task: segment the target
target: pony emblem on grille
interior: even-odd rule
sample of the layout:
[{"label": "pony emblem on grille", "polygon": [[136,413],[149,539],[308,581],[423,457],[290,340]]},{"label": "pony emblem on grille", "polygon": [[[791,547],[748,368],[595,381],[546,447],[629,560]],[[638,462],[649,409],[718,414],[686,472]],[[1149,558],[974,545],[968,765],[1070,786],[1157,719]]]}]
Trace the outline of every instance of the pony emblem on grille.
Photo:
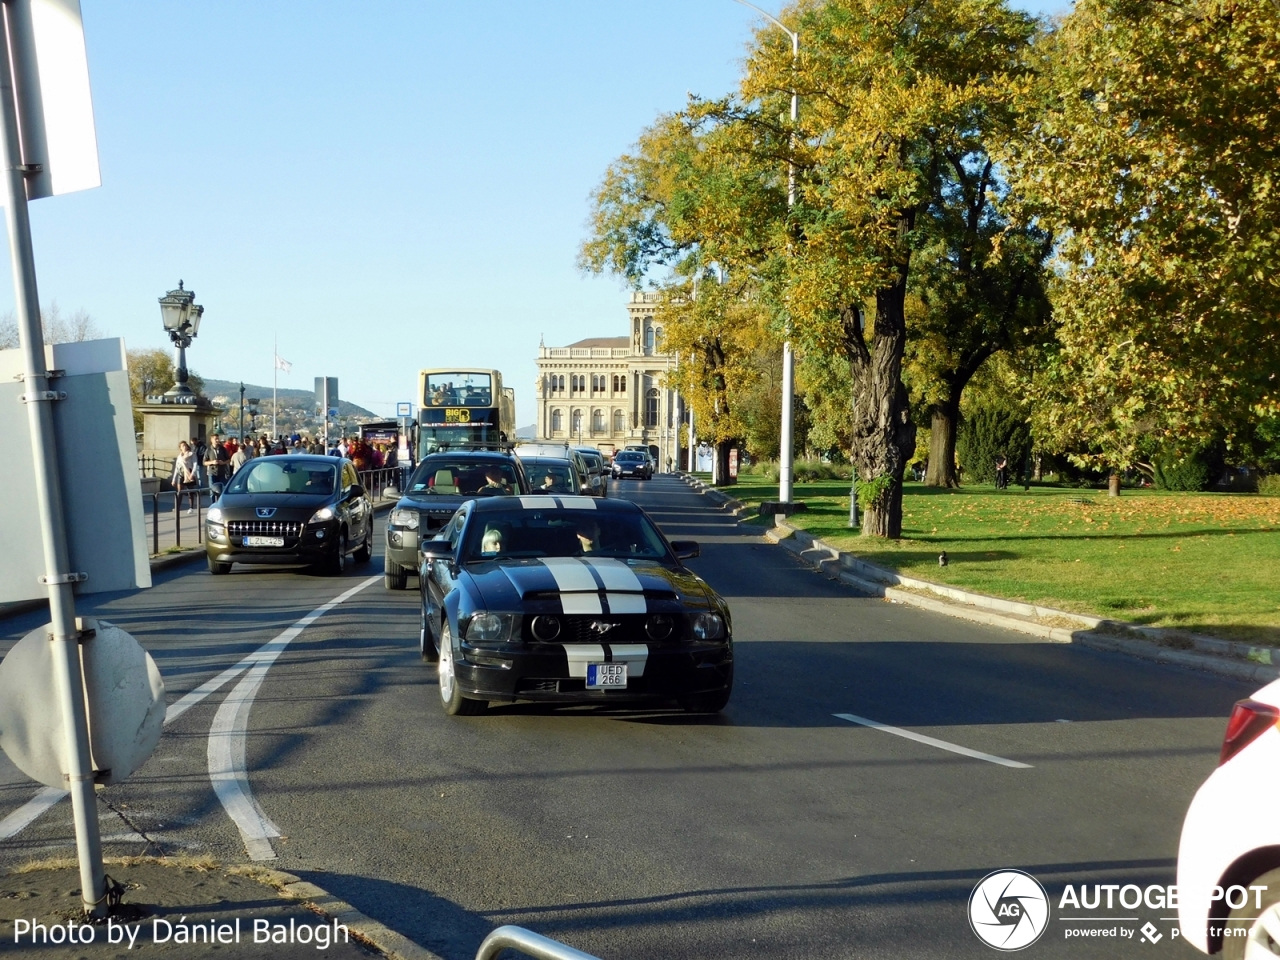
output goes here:
[{"label": "pony emblem on grille", "polygon": [[619,623],[613,623],[597,620],[593,620],[588,625],[588,629],[600,636],[604,636],[617,627]]}]

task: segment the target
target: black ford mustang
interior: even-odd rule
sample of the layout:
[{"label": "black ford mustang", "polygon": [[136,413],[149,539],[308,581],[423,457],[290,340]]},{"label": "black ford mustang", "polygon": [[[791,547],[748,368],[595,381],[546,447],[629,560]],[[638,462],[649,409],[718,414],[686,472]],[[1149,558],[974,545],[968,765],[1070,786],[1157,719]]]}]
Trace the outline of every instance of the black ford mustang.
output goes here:
[{"label": "black ford mustang", "polygon": [[438,537],[421,545],[420,581],[422,596],[420,646],[423,660],[438,661],[439,691],[447,714],[481,714],[490,701],[608,702],[677,700],[688,712],[718,712],[728,703],[734,667],[728,604],[680,561],[698,555],[698,545],[691,541],[669,543],[639,507],[627,501],[574,496],[520,496],[465,502]]}]

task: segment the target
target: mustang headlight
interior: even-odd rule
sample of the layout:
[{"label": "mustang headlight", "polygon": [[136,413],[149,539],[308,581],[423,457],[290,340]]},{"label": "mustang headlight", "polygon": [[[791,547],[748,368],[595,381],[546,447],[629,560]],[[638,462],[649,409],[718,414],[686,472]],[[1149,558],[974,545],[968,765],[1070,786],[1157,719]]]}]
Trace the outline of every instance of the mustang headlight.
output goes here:
[{"label": "mustang headlight", "polygon": [[326,506],[321,508],[315,512],[308,522],[315,523],[323,522],[333,518],[335,514],[334,509],[330,506]]},{"label": "mustang headlight", "polygon": [[211,522],[221,522],[223,518],[223,514],[221,508],[214,506],[210,507],[206,513],[206,518]]},{"label": "mustang headlight", "polygon": [[509,639],[512,619],[510,614],[505,615],[483,612],[474,615],[468,623],[465,636],[468,641],[494,642]]},{"label": "mustang headlight", "polygon": [[391,525],[402,528],[412,530],[417,530],[419,526],[419,514],[417,510],[400,508],[396,508],[391,512],[390,519]]},{"label": "mustang headlight", "polygon": [[692,620],[691,628],[694,637],[699,640],[712,640],[722,638],[724,634],[724,620],[718,613],[704,612],[695,615]]}]

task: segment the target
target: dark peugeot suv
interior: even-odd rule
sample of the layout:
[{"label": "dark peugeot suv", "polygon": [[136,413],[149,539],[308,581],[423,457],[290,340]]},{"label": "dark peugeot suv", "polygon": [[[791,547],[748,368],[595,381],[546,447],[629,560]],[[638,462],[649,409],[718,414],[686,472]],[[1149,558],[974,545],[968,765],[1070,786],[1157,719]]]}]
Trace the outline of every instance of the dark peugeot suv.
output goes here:
[{"label": "dark peugeot suv", "polygon": [[418,464],[401,499],[392,510],[387,527],[384,573],[384,584],[387,589],[402,590],[406,588],[407,577],[418,572],[418,542],[432,539],[448,522],[462,503],[480,497],[520,495],[530,493],[529,484],[520,460],[512,455],[495,451],[433,453]]},{"label": "dark peugeot suv", "polygon": [[351,461],[335,457],[288,455],[256,458],[247,462],[225,486],[222,495],[207,513],[206,550],[209,569],[212,574],[228,574],[233,563],[266,564],[318,564],[334,575],[343,573],[348,552],[358,562],[367,562],[372,556],[374,516],[372,506]]}]

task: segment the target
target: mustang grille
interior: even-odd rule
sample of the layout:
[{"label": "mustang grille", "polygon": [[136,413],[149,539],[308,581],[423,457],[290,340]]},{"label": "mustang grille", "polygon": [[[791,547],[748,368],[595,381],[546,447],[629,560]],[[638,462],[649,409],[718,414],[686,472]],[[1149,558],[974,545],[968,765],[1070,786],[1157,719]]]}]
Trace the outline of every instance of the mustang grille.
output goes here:
[{"label": "mustang grille", "polygon": [[[674,628],[670,636],[661,641],[656,641],[648,637],[645,631],[646,615],[591,615],[579,616],[558,616],[561,623],[561,632],[553,643],[623,644],[648,644],[678,642],[684,634],[683,616],[674,616]],[[522,629],[525,641],[540,642],[532,636],[531,629],[532,617],[526,616]],[[591,625],[596,622],[617,623],[615,627],[603,633],[594,630]]]}]

